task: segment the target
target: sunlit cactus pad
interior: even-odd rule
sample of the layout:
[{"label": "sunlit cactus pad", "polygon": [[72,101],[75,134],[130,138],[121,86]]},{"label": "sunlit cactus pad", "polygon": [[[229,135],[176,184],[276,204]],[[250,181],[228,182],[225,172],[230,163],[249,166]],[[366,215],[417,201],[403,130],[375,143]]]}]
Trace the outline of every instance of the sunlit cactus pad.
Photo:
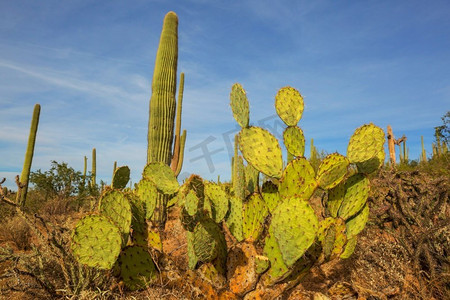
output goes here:
[{"label": "sunlit cactus pad", "polygon": [[232,89],[230,95],[230,105],[232,109],[233,115],[235,119],[242,128],[248,127],[249,123],[249,105],[245,90],[243,88],[238,82],[232,86]]},{"label": "sunlit cactus pad", "polygon": [[130,170],[128,166],[122,166],[117,168],[114,172],[113,178],[112,181],[112,188],[115,189],[121,189],[125,188],[130,178]]},{"label": "sunlit cactus pad", "polygon": [[271,181],[267,181],[263,183],[261,190],[261,194],[266,205],[270,212],[271,212],[275,209],[278,204],[280,200],[280,196],[278,190],[278,186],[272,182]]},{"label": "sunlit cactus pad", "polygon": [[347,172],[350,163],[347,158],[337,153],[329,155],[323,160],[319,166],[316,177],[318,183],[321,188],[326,189],[330,189],[334,187],[341,182],[344,178]]},{"label": "sunlit cactus pad", "polygon": [[224,190],[218,185],[211,182],[205,183],[205,190],[204,188],[206,198],[205,205],[208,201],[211,205],[212,218],[216,223],[220,223],[225,217],[229,209],[229,205],[228,196]]},{"label": "sunlit cactus pad", "polygon": [[366,203],[363,209],[357,214],[351,218],[347,220],[346,225],[346,232],[349,237],[352,237],[358,235],[364,228],[369,218],[369,207],[367,203]]},{"label": "sunlit cactus pad", "polygon": [[150,254],[143,247],[137,246],[128,246],[121,252],[118,260],[118,264],[120,268],[120,275],[125,285],[128,289],[133,291],[146,288],[151,281],[155,279],[157,275],[157,271],[154,263]]},{"label": "sunlit cactus pad", "polygon": [[161,162],[154,162],[148,164],[144,169],[143,174],[143,178],[147,179],[153,182],[159,191],[164,194],[173,194],[177,192],[180,186],[173,171],[171,170],[169,166]]},{"label": "sunlit cactus pad", "polygon": [[281,251],[283,259],[287,266],[291,266],[305,253],[315,240],[319,223],[314,211],[308,203],[308,202],[296,197],[293,197],[282,200],[284,201],[273,211],[271,227],[273,228],[273,233]]},{"label": "sunlit cactus pad", "polygon": [[262,232],[264,228],[263,224],[268,212],[267,206],[259,193],[253,193],[249,198],[243,205],[243,228],[244,238],[248,240],[253,241],[257,240],[259,236]]},{"label": "sunlit cactus pad", "polygon": [[317,187],[317,183],[315,179],[315,174],[314,170],[308,160],[304,157],[300,157],[290,162],[286,167],[283,173],[279,187],[279,192],[281,197],[298,197],[304,200],[308,200],[311,196],[314,191]]},{"label": "sunlit cactus pad", "polygon": [[303,98],[299,92],[299,91],[294,88],[290,87],[282,87],[278,92],[275,97],[275,107],[278,115],[283,121],[286,125],[291,126],[296,126],[300,119],[301,119],[304,108]]},{"label": "sunlit cactus pad", "polygon": [[111,269],[118,257],[121,249],[122,241],[121,234],[119,228],[111,221],[107,217],[99,215],[88,215],[81,219],[77,224],[72,233],[71,246],[72,251],[77,260],[82,264],[100,269]]},{"label": "sunlit cactus pad", "polygon": [[340,204],[339,210],[337,215],[342,219],[346,220],[354,215],[360,211],[364,206],[368,197],[370,187],[369,184],[369,180],[362,174],[359,173],[352,176],[342,183],[344,186],[345,195],[341,205]]},{"label": "sunlit cactus pad", "polygon": [[299,157],[304,156],[305,146],[305,140],[303,132],[298,126],[290,126],[285,129],[283,136],[284,143],[288,152],[292,154],[294,156]]},{"label": "sunlit cactus pad", "polygon": [[153,182],[147,179],[143,178],[139,182],[135,191],[136,194],[140,199],[143,202],[145,210],[145,218],[150,219],[155,209],[157,201],[158,196],[158,192],[156,187]]},{"label": "sunlit cactus pad", "polygon": [[246,128],[243,128],[239,134],[239,147],[245,159],[256,168],[256,169],[270,177],[280,178],[281,176],[283,164],[281,149],[277,140],[273,135],[266,130],[258,127],[250,127]]},{"label": "sunlit cactus pad", "polygon": [[371,123],[370,124],[366,124],[356,129],[349,142],[347,152],[347,157],[351,163],[363,163],[377,157],[382,150],[385,140],[384,130]]},{"label": "sunlit cactus pad", "polygon": [[115,190],[109,190],[102,195],[100,199],[99,210],[101,214],[105,216],[110,218],[118,227],[124,237],[124,243],[127,240],[130,229],[131,222],[132,218],[131,206],[129,201],[121,191]]}]

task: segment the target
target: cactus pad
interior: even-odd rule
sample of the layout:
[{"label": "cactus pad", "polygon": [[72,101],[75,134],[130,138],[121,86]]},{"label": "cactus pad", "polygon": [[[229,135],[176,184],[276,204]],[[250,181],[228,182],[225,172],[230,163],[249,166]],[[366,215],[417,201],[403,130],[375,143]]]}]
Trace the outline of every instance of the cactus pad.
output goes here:
[{"label": "cactus pad", "polygon": [[334,187],[342,181],[346,175],[349,164],[349,162],[347,158],[337,153],[334,153],[329,155],[323,160],[319,166],[316,177],[318,183],[321,188],[326,189],[330,189]]},{"label": "cactus pad", "polygon": [[130,178],[130,170],[128,166],[121,166],[114,171],[114,173],[112,181],[112,188],[115,189],[121,189],[125,188]]},{"label": "cactus pad", "polygon": [[275,97],[275,107],[278,115],[283,121],[286,125],[291,126],[296,126],[300,119],[301,119],[304,108],[304,104],[303,99],[300,93],[295,89],[291,87],[282,87],[277,93]]},{"label": "cactus pad", "polygon": [[354,133],[350,139],[347,150],[347,156],[350,162],[358,164],[367,162],[374,158],[377,159],[377,156],[381,150],[382,151],[385,139],[384,131],[380,128],[371,123],[362,126],[356,129]]},{"label": "cactus pad", "polygon": [[144,204],[145,210],[145,215],[147,219],[150,219],[155,209],[158,197],[158,192],[156,186],[150,180],[142,178],[139,182],[135,191],[136,194],[141,200]]},{"label": "cactus pad", "polygon": [[131,207],[130,203],[128,199],[121,191],[117,190],[109,190],[102,195],[100,199],[99,210],[101,214],[107,217],[115,223],[121,231],[123,237],[123,241],[126,245],[130,228],[132,217]]},{"label": "cactus pad", "polygon": [[266,181],[263,185],[261,190],[261,194],[266,205],[270,212],[273,212],[280,200],[280,196],[278,192],[278,188],[277,185],[270,181]]},{"label": "cactus pad", "polygon": [[273,135],[266,130],[258,127],[248,127],[242,129],[239,134],[239,147],[245,159],[259,171],[270,177],[280,178],[281,176],[283,164],[281,149],[277,140]]},{"label": "cactus pad", "polygon": [[218,254],[218,250],[219,244],[218,237],[222,234],[219,227],[210,219],[206,219],[199,222],[196,226],[193,233],[194,237],[193,247],[195,254],[199,261],[204,262],[209,262],[216,258]]},{"label": "cactus pad", "polygon": [[256,169],[250,164],[248,164],[245,168],[245,182],[247,186],[247,189],[251,195],[253,193],[259,191],[259,171]]},{"label": "cactus pad", "polygon": [[385,152],[383,148],[382,148],[375,157],[372,158],[366,161],[357,163],[356,164],[359,173],[370,174],[374,172],[380,168],[384,164],[385,156]]},{"label": "cactus pad", "polygon": [[212,218],[216,223],[220,223],[225,217],[227,213],[229,208],[229,204],[228,197],[225,191],[218,185],[214,183],[209,182],[205,184],[205,188],[204,190],[206,198],[211,204],[212,208]]},{"label": "cactus pad", "polygon": [[284,260],[287,266],[291,266],[305,253],[315,240],[319,223],[314,211],[308,203],[297,197],[291,197],[283,200],[273,212],[271,225],[269,226],[273,228],[273,233],[277,241]]},{"label": "cactus pad", "polygon": [[242,241],[244,239],[243,232],[243,202],[239,199],[236,197],[231,197],[230,200],[230,210],[228,215],[226,219],[226,223],[229,229],[232,234],[238,241]]},{"label": "cactus pad", "polygon": [[257,274],[261,274],[263,273],[269,268],[270,264],[269,259],[265,256],[260,255],[256,255],[255,258],[255,270]]},{"label": "cactus pad", "polygon": [[157,271],[154,263],[150,254],[143,247],[137,246],[127,246],[121,253],[118,260],[118,264],[120,267],[120,275],[125,285],[128,289],[133,291],[143,289],[145,289],[151,281],[153,281],[157,276]]},{"label": "cactus pad", "polygon": [[270,285],[282,279],[287,276],[290,272],[290,270],[284,261],[282,255],[280,248],[276,239],[274,235],[272,225],[269,228],[269,234],[266,236],[263,251],[265,256],[269,259],[270,267],[267,273],[267,280]]},{"label": "cactus pad", "polygon": [[255,193],[250,196],[248,201],[244,203],[243,208],[243,232],[245,240],[253,241],[257,240],[259,236],[262,232],[264,228],[264,220],[268,214],[268,210],[266,206],[264,201],[259,193]]},{"label": "cactus pad", "polygon": [[199,200],[194,191],[192,190],[190,190],[186,196],[185,198],[184,207],[185,208],[187,213],[191,216],[195,216],[197,213],[199,206]]},{"label": "cactus pad", "polygon": [[368,197],[370,187],[369,186],[369,180],[362,174],[358,173],[348,178],[344,183],[345,185],[345,195],[341,205],[338,212],[338,216],[346,221],[348,219],[360,211],[364,206]]},{"label": "cactus pad", "polygon": [[317,187],[317,183],[315,179],[315,174],[314,170],[311,165],[307,159],[303,157],[299,157],[288,164],[283,173],[279,187],[279,192],[281,197],[298,197],[304,200],[308,200],[311,196]]},{"label": "cactus pad", "polygon": [[300,157],[304,156],[305,146],[305,140],[303,132],[298,126],[290,126],[285,129],[285,130],[283,134],[283,138],[287,151],[296,157]]},{"label": "cactus pad", "polygon": [[107,217],[99,215],[89,215],[82,218],[77,224],[72,233],[71,248],[74,255],[79,262],[88,266],[100,269],[111,269],[120,253],[122,241],[121,234],[119,228],[110,221]]},{"label": "cactus pad", "polygon": [[367,203],[366,203],[363,209],[357,214],[351,218],[347,220],[346,225],[346,231],[348,236],[350,237],[355,236],[361,232],[364,228],[368,220],[369,216],[369,207]]},{"label": "cactus pad", "polygon": [[344,250],[340,256],[341,259],[345,259],[350,257],[353,253],[356,247],[357,241],[357,236],[351,236],[353,237],[349,237],[349,238],[346,245]]},{"label": "cactus pad", "polygon": [[174,173],[169,166],[161,162],[154,162],[148,164],[144,169],[143,174],[143,178],[147,179],[153,182],[157,188],[161,193],[170,195],[176,193],[180,187],[178,182]]},{"label": "cactus pad", "polygon": [[345,183],[342,182],[335,187],[329,190],[328,195],[328,199],[326,205],[327,210],[330,216],[334,218],[336,218],[338,214],[339,209],[344,199],[345,195]]},{"label": "cactus pad", "polygon": [[189,231],[186,232],[187,236],[187,247],[188,261],[188,265],[189,269],[194,270],[198,262],[198,259],[196,255],[195,256],[194,245],[194,236],[193,232]]},{"label": "cactus pad", "polygon": [[238,82],[232,86],[230,97],[230,105],[232,109],[233,116],[238,123],[242,128],[248,127],[249,123],[249,103],[247,98],[246,93],[242,86]]}]

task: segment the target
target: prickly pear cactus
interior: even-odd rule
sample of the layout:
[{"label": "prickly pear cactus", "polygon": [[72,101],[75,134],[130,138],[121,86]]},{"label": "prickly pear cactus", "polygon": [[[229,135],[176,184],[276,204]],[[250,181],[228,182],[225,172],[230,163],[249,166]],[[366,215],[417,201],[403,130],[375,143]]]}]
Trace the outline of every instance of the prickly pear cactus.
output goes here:
[{"label": "prickly pear cactus", "polygon": [[247,162],[251,164],[259,171],[270,177],[280,178],[281,176],[283,164],[281,148],[276,138],[266,130],[259,127],[246,127],[248,128],[243,128],[239,134],[239,148]]},{"label": "prickly pear cactus", "polygon": [[229,209],[229,202],[228,197],[225,191],[218,185],[214,183],[209,182],[205,184],[205,188],[204,190],[206,199],[205,204],[210,202],[211,206],[211,217],[216,223],[220,223],[225,217]]},{"label": "prickly pear cactus", "polygon": [[171,195],[176,193],[179,188],[179,184],[174,173],[169,166],[161,162],[154,162],[148,164],[144,169],[143,174],[143,178],[151,181],[162,194]]},{"label": "prickly pear cactus", "polygon": [[120,268],[120,275],[126,287],[130,290],[134,291],[146,288],[151,281],[155,280],[158,274],[154,263],[151,256],[145,248],[138,246],[127,246],[120,254],[118,260],[118,264]]},{"label": "prickly pear cactus", "polygon": [[127,241],[132,218],[131,206],[128,199],[121,191],[115,190],[110,190],[103,193],[100,199],[99,211],[102,215],[108,217],[120,230],[122,234],[124,243],[125,245]]},{"label": "prickly pear cactus", "polygon": [[79,262],[88,266],[100,269],[111,269],[118,258],[121,249],[122,241],[122,236],[119,228],[107,217],[99,215],[87,215],[78,222],[72,233],[71,242],[71,251]]},{"label": "prickly pear cactus", "polygon": [[296,126],[302,116],[304,105],[303,98],[297,90],[291,87],[282,87],[278,92],[275,97],[275,106],[277,113],[286,125],[291,126]]},{"label": "prickly pear cactus", "polygon": [[279,192],[281,197],[298,197],[304,200],[308,200],[311,196],[317,187],[317,182],[315,179],[315,174],[314,170],[311,165],[307,159],[303,157],[299,157],[288,164],[284,170],[280,183],[279,188]]},{"label": "prickly pear cactus", "polygon": [[112,181],[112,188],[115,189],[121,189],[125,188],[130,178],[130,170],[128,166],[122,166],[116,169],[115,169]]},{"label": "prickly pear cactus", "polygon": [[232,89],[230,95],[230,105],[232,109],[234,118],[242,128],[248,127],[249,123],[249,104],[247,99],[246,92],[240,84],[237,83],[232,86]]},{"label": "prickly pear cactus", "polygon": [[367,200],[370,188],[369,181],[365,175],[359,173],[354,175],[349,178],[344,182],[345,186],[344,185],[345,193],[344,198],[340,207],[337,215],[344,220],[348,219],[360,211],[364,206]]},{"label": "prickly pear cactus", "polygon": [[287,151],[293,155],[293,156],[298,157],[304,156],[305,146],[305,140],[303,132],[298,126],[288,126],[283,133],[283,140],[286,147]]},{"label": "prickly pear cactus", "polygon": [[272,212],[277,206],[281,199],[278,190],[278,186],[272,182],[270,181],[266,181],[262,186],[261,190],[261,194],[264,201],[269,211]]},{"label": "prickly pear cactus", "polygon": [[136,188],[135,193],[141,200],[144,205],[146,219],[150,219],[155,209],[158,197],[158,191],[156,187],[153,182],[147,179],[143,178],[138,183]]},{"label": "prickly pear cactus", "polygon": [[268,214],[268,210],[266,205],[264,201],[259,193],[253,193],[249,198],[249,200],[244,203],[243,208],[243,232],[244,238],[251,241],[255,241],[258,239],[264,228],[264,220]]},{"label": "prickly pear cactus", "polygon": [[319,166],[316,177],[318,183],[321,188],[326,189],[330,189],[334,187],[342,181],[348,172],[348,168],[350,163],[347,158],[337,153],[334,153],[329,155],[323,160]]}]

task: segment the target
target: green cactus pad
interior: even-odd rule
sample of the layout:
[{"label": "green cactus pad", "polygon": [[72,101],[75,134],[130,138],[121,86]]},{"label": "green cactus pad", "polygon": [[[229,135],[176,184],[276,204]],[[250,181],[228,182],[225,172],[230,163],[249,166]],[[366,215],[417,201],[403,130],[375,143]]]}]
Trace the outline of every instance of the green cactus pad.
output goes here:
[{"label": "green cactus pad", "polygon": [[212,218],[216,223],[220,223],[225,217],[228,211],[229,207],[228,195],[226,193],[220,186],[214,183],[209,182],[205,184],[205,188],[204,190],[206,198],[212,205]]},{"label": "green cactus pad", "polygon": [[379,152],[383,150],[385,139],[384,131],[380,128],[371,123],[362,126],[356,129],[354,133],[350,139],[349,144],[347,150],[347,157],[351,163],[361,164],[366,163],[374,158],[377,159],[377,155],[379,155]]},{"label": "green cactus pad", "polygon": [[142,178],[137,185],[135,192],[136,194],[141,200],[144,204],[146,215],[146,219],[150,219],[155,209],[158,197],[158,191],[156,187],[153,183],[152,181]]},{"label": "green cactus pad", "polygon": [[245,169],[242,156],[241,156],[234,157],[235,166],[234,167],[233,188],[234,190],[234,195],[239,199],[244,200],[246,195],[245,182]]},{"label": "green cactus pad", "polygon": [[187,236],[187,247],[188,261],[188,265],[189,269],[193,270],[195,269],[198,262],[198,259],[196,255],[195,256],[194,245],[194,236],[193,232],[189,231],[186,232]]},{"label": "green cactus pad", "polygon": [[261,190],[261,194],[266,205],[270,212],[271,212],[271,214],[278,204],[280,200],[280,196],[278,192],[278,186],[272,182],[270,181],[265,181],[263,185]]},{"label": "green cactus pad", "polygon": [[131,206],[128,199],[121,191],[117,190],[111,190],[104,192],[100,199],[99,208],[99,212],[113,221],[120,230],[122,234],[124,243],[126,244],[128,237],[129,232],[132,218]]},{"label": "green cactus pad", "polygon": [[290,274],[290,270],[284,261],[282,255],[280,248],[276,239],[274,235],[272,225],[269,228],[269,234],[266,236],[263,250],[264,254],[269,260],[270,264],[270,268],[267,272],[267,280],[270,285],[281,280]]},{"label": "green cactus pad", "polygon": [[345,183],[342,182],[335,187],[329,190],[328,195],[328,199],[326,205],[327,210],[329,215],[334,218],[336,218],[338,214],[339,209],[344,199],[345,195]]},{"label": "green cactus pad", "polygon": [[280,178],[281,176],[283,164],[281,149],[277,140],[273,135],[266,130],[258,127],[248,127],[242,129],[239,134],[239,147],[245,159],[259,171],[270,177]]},{"label": "green cactus pad", "polygon": [[119,228],[111,221],[107,217],[99,215],[89,215],[82,218],[77,224],[72,233],[71,242],[71,249],[75,257],[81,264],[100,269],[111,269],[118,257],[121,249],[122,239]]},{"label": "green cactus pad", "polygon": [[245,182],[247,186],[247,189],[251,195],[253,193],[259,191],[259,171],[256,169],[250,164],[248,164],[245,168]]},{"label": "green cactus pad", "polygon": [[246,240],[252,241],[256,241],[262,232],[264,228],[264,220],[268,214],[268,210],[266,206],[264,201],[259,193],[255,193],[250,196],[248,201],[244,203],[243,208],[243,233]]},{"label": "green cactus pad", "polygon": [[249,103],[247,98],[246,93],[242,86],[238,82],[232,86],[230,97],[230,105],[232,109],[233,116],[238,123],[242,128],[248,127],[249,123]]},{"label": "green cactus pad", "polygon": [[303,132],[298,126],[290,126],[285,129],[285,130],[283,134],[283,138],[287,151],[296,157],[300,157],[304,156],[305,146],[305,140]]},{"label": "green cactus pad", "polygon": [[227,226],[232,234],[238,241],[242,241],[244,239],[243,232],[243,202],[239,199],[236,197],[231,197],[230,200],[230,210],[228,216],[227,215],[226,222]]},{"label": "green cactus pad", "polygon": [[190,216],[195,216],[197,213],[199,206],[199,200],[196,194],[193,190],[190,190],[186,196],[185,199],[184,206],[187,212]]},{"label": "green cactus pad", "polygon": [[344,250],[340,256],[341,259],[346,259],[350,257],[353,253],[356,247],[357,241],[357,236],[351,236],[347,241],[347,243]]},{"label": "green cactus pad", "polygon": [[193,246],[195,254],[199,261],[204,262],[209,262],[216,258],[218,254],[219,240],[219,236],[222,234],[218,225],[214,223],[211,219],[204,219],[199,222],[196,226],[193,233],[194,237],[194,241]]},{"label": "green cactus pad", "polygon": [[120,267],[120,275],[125,285],[129,290],[133,291],[147,288],[148,284],[157,278],[157,270],[150,254],[143,247],[137,246],[128,246],[121,252],[118,260],[118,264]]},{"label": "green cactus pad", "polygon": [[302,201],[302,199],[298,197],[291,197],[283,200],[274,211],[272,215],[272,221],[270,227],[273,227],[273,233],[277,241],[283,257],[283,259],[287,266],[291,266],[305,253],[315,240],[319,224],[318,220],[313,210],[307,201]]},{"label": "green cactus pad", "polygon": [[323,160],[319,166],[316,177],[318,183],[321,188],[326,189],[330,189],[334,187],[342,181],[347,173],[348,167],[350,163],[347,158],[337,153],[334,153],[329,155]]},{"label": "green cactus pad", "polygon": [[261,274],[265,272],[269,267],[270,266],[270,262],[268,258],[265,256],[260,255],[256,255],[255,258],[255,270],[257,274]]},{"label": "green cactus pad", "polygon": [[131,223],[131,227],[133,230],[133,234],[136,232],[142,232],[146,231],[147,225],[146,227],[145,219],[146,215],[144,202],[139,198],[139,196],[133,193],[126,193],[125,196],[128,200],[130,204],[132,216]]},{"label": "green cactus pad", "polygon": [[178,182],[174,173],[169,166],[161,162],[154,162],[148,164],[144,169],[143,174],[143,178],[147,179],[153,182],[159,191],[164,194],[170,195],[176,193],[180,187]]},{"label": "green cactus pad", "polygon": [[317,182],[315,179],[315,173],[313,168],[307,159],[303,157],[299,157],[288,164],[285,169],[283,173],[279,187],[279,192],[281,197],[298,197],[304,200],[308,200],[311,196],[317,187]]},{"label": "green cactus pad", "polygon": [[121,166],[114,171],[114,173],[112,181],[112,188],[115,189],[121,189],[125,188],[130,178],[130,170],[128,166]]},{"label": "green cactus pad", "polygon": [[361,232],[364,228],[369,218],[369,207],[367,203],[366,203],[363,209],[357,214],[351,218],[347,220],[346,224],[346,228],[347,236],[351,237],[355,236]]},{"label": "green cactus pad", "polygon": [[384,164],[385,156],[385,152],[383,148],[376,156],[366,161],[358,163],[356,163],[357,168],[358,172],[366,174],[370,174],[374,172],[380,168]]},{"label": "green cactus pad", "polygon": [[303,98],[299,92],[295,89],[291,87],[282,87],[277,93],[275,97],[275,107],[278,115],[283,121],[286,125],[291,126],[296,126],[300,119],[301,119],[304,108]]},{"label": "green cactus pad", "polygon": [[348,178],[344,183],[345,185],[345,195],[341,205],[338,212],[338,216],[346,221],[348,219],[360,211],[364,206],[368,197],[369,191],[370,190],[369,181],[363,174],[358,173]]}]

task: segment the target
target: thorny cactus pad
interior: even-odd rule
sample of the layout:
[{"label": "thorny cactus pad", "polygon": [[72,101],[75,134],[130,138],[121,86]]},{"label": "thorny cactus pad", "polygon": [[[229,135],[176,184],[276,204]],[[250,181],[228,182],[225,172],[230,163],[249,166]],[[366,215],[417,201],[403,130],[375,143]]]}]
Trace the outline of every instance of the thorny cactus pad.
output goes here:
[{"label": "thorny cactus pad", "polygon": [[283,133],[283,138],[287,151],[296,157],[300,157],[304,156],[305,146],[305,140],[303,132],[298,126],[288,126]]},{"label": "thorny cactus pad", "polygon": [[150,180],[146,179],[141,179],[137,185],[137,187],[135,191],[136,195],[140,198],[144,205],[145,211],[145,215],[146,219],[150,219],[155,209],[158,197],[158,192],[156,186]]},{"label": "thorny cactus pad", "polygon": [[169,166],[163,163],[159,162],[155,162],[153,163],[149,163],[144,169],[143,174],[143,178],[147,179],[153,182],[158,190],[163,194],[171,195],[177,192],[180,186],[173,171],[171,170]]},{"label": "thorny cactus pad", "polygon": [[369,218],[369,207],[367,203],[366,203],[363,209],[357,214],[351,218],[347,220],[346,225],[346,232],[349,237],[351,237],[355,236],[361,232],[364,228]]},{"label": "thorny cactus pad", "polygon": [[298,197],[304,200],[308,200],[311,196],[317,187],[317,183],[315,179],[315,174],[314,170],[309,162],[306,158],[301,157],[292,161],[288,164],[283,172],[279,188],[279,192],[281,197],[291,197],[293,196]]},{"label": "thorny cactus pad", "polygon": [[119,228],[111,221],[107,217],[99,215],[88,215],[81,219],[77,224],[72,233],[71,248],[74,255],[79,262],[88,266],[100,269],[111,269],[118,257],[121,249],[122,241],[121,234]]},{"label": "thorny cactus pad", "polygon": [[130,170],[128,166],[122,166],[116,169],[115,169],[112,181],[112,188],[115,189],[121,189],[125,188],[129,180],[130,176]]},{"label": "thorny cactus pad", "polygon": [[109,190],[102,195],[100,200],[99,209],[100,213],[105,216],[109,218],[116,224],[120,230],[123,236],[124,245],[128,238],[132,217],[131,206],[129,201],[121,191],[115,190]]},{"label": "thorny cactus pad", "polygon": [[370,187],[369,184],[369,180],[363,174],[359,174],[359,173],[352,176],[345,181],[345,195],[341,205],[338,212],[338,216],[343,219],[347,220],[361,210],[364,206],[368,197]]},{"label": "thorny cactus pad", "polygon": [[266,130],[258,127],[250,127],[246,128],[243,128],[239,134],[239,147],[245,159],[256,168],[256,169],[270,177],[280,178],[281,176],[283,164],[281,149],[277,140],[273,135]]},{"label": "thorny cactus pad", "polygon": [[277,113],[286,125],[290,126],[294,126],[298,123],[302,116],[304,105],[303,98],[297,90],[291,87],[282,87],[278,92],[275,97],[275,106]]},{"label": "thorny cactus pad", "polygon": [[342,181],[347,173],[349,165],[350,164],[347,158],[337,153],[329,155],[323,160],[319,166],[316,177],[318,183],[321,188],[326,189],[330,189],[334,187]]},{"label": "thorny cactus pad", "polygon": [[143,247],[137,246],[127,246],[121,253],[118,259],[118,264],[120,268],[120,275],[126,287],[132,291],[146,288],[151,281],[155,279],[157,275],[157,271],[154,263],[150,254]]},{"label": "thorny cactus pad", "polygon": [[277,206],[280,201],[280,196],[278,190],[278,186],[272,182],[270,181],[266,181],[262,186],[261,190],[261,194],[266,205],[270,212],[274,212],[273,211]]},{"label": "thorny cactus pad", "polygon": [[248,127],[249,123],[249,104],[247,98],[246,93],[242,86],[238,82],[232,86],[232,89],[230,95],[230,105],[232,109],[233,115],[235,119],[242,128]]}]

